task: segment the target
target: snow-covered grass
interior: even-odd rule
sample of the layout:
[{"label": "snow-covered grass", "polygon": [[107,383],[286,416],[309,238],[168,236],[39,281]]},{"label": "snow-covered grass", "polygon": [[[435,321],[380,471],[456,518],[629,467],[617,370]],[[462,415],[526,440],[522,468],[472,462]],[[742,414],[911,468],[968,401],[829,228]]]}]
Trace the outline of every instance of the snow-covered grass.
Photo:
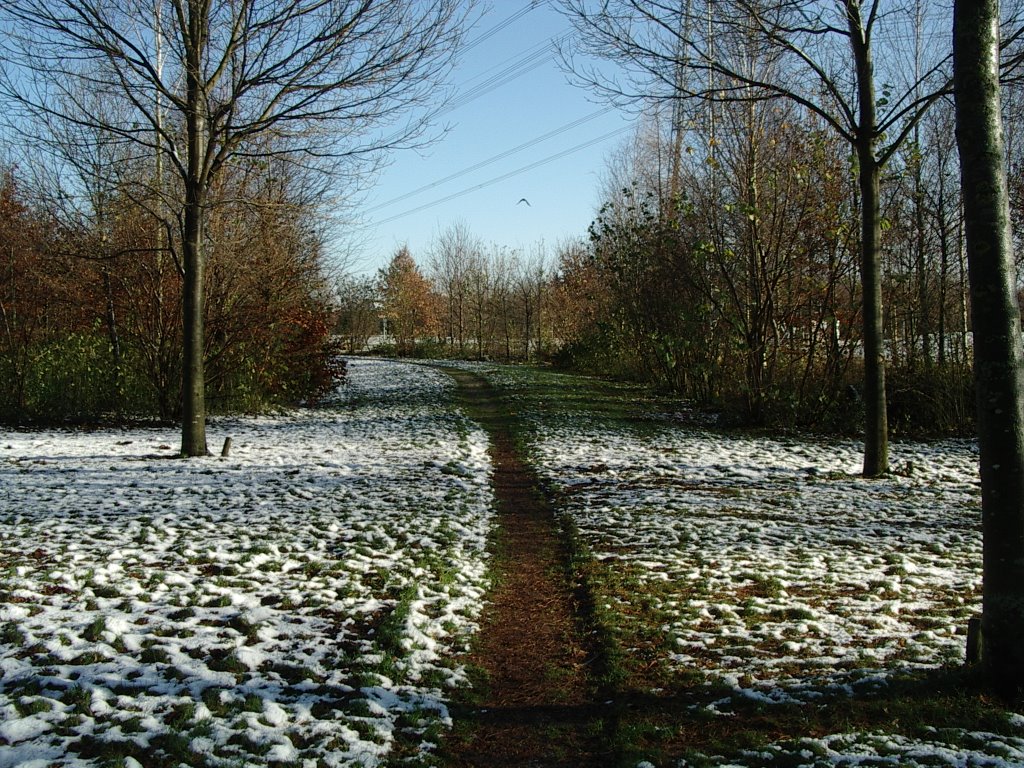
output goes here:
[{"label": "snow-covered grass", "polygon": [[883,674],[911,665],[937,665],[963,659],[967,620],[978,608],[981,557],[976,492],[970,473],[975,461],[969,444],[894,446],[896,463],[913,462],[912,475],[867,482],[857,477],[859,446],[776,440],[667,429],[641,434],[626,429],[549,423],[540,427],[537,455],[596,560],[632,575],[642,594],[651,595],[672,649],[669,659],[674,666],[706,670],[749,692],[783,700],[807,686],[816,694],[823,683],[847,680],[845,672]]},{"label": "snow-covered grass", "polygon": [[[0,766],[360,766],[433,764],[431,748],[450,721],[444,701],[466,678],[454,655],[465,648],[484,598],[491,499],[485,435],[454,408],[451,380],[435,370],[385,361],[353,360],[350,383],[328,408],[218,421],[211,428],[211,448],[229,435],[235,444],[229,458],[175,459],[178,435],[167,430],[0,432]],[[471,366],[500,385],[525,425],[532,458],[590,559],[584,563],[597,617],[619,648],[628,686],[645,686],[650,704],[618,711],[622,752],[658,765],[827,766],[1024,766],[1024,719],[955,689],[956,676],[936,695],[930,674],[962,662],[967,619],[979,612],[981,545],[975,447],[970,441],[893,445],[894,475],[874,482],[859,478],[860,446],[856,442],[752,436],[706,429],[692,414],[677,415],[638,389],[497,366]]]},{"label": "snow-covered grass", "polygon": [[[981,560],[980,508],[976,448],[972,441],[893,444],[893,475],[875,481],[860,478],[860,443],[797,437],[770,438],[709,429],[691,414],[674,414],[639,389],[515,368],[476,366],[501,387],[526,424],[534,462],[592,560],[588,575],[599,621],[616,639],[634,685],[649,685],[654,696],[687,694],[695,703],[688,718],[706,732],[743,726],[745,716],[767,706],[784,719],[795,710],[790,730],[822,706],[887,695],[911,678],[963,663],[968,619],[980,612]],[[935,731],[927,722],[901,723],[895,714],[883,734],[846,733],[747,750],[725,757],[698,755],[697,763],[753,765],[1024,765],[1024,719],[1005,718],[999,734],[952,728]]]},{"label": "snow-covered grass", "polygon": [[0,432],[0,766],[107,765],[144,766],[375,766],[385,759],[426,755],[448,720],[445,697],[466,678],[452,656],[468,642],[486,585],[485,543],[491,510],[486,436],[453,407],[449,377],[431,369],[381,361],[352,360],[349,382],[329,407],[267,417],[221,420],[210,426],[211,449],[229,435],[234,444],[229,458],[174,459],[179,436],[170,430]]}]

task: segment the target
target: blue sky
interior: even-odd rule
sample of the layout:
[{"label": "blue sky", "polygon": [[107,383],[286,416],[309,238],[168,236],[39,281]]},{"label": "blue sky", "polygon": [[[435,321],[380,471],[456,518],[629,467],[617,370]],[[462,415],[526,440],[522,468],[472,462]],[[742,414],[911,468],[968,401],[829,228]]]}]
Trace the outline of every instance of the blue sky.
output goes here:
[{"label": "blue sky", "polygon": [[[485,6],[467,40],[469,46],[452,75],[456,103],[465,102],[439,119],[450,130],[427,150],[399,152],[368,191],[357,212],[363,223],[353,271],[369,274],[384,266],[400,245],[407,244],[417,262],[425,267],[430,246],[439,232],[460,221],[483,242],[527,250],[542,241],[551,248],[566,238],[584,236],[599,204],[599,187],[607,156],[629,136],[630,118],[595,101],[591,93],[571,84],[559,65],[552,41],[571,31],[568,21],[543,0],[493,0]],[[517,202],[525,197],[530,205]]]}]

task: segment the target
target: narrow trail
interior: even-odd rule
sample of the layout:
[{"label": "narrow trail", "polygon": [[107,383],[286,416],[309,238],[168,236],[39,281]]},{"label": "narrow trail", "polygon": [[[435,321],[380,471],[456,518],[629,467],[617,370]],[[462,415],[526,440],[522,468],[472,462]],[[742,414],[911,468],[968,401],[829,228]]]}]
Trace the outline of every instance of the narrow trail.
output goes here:
[{"label": "narrow trail", "polygon": [[608,761],[602,751],[602,705],[595,703],[595,688],[588,674],[592,655],[582,635],[567,566],[568,553],[552,511],[538,487],[536,474],[522,457],[514,439],[515,417],[504,407],[494,389],[481,377],[465,371],[445,369],[457,382],[461,401],[470,416],[489,434],[498,520],[492,545],[494,584],[468,663],[482,672],[470,699],[452,707],[455,729],[440,752],[449,767],[564,768],[598,765]]}]

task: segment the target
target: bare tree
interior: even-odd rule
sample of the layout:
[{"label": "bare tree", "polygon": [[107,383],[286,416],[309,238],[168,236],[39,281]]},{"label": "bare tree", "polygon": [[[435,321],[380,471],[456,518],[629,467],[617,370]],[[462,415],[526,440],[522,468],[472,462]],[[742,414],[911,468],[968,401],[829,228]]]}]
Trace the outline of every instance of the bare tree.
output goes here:
[{"label": "bare tree", "polygon": [[[876,476],[888,472],[888,428],[886,411],[881,266],[882,219],[880,212],[880,173],[931,105],[951,88],[949,45],[938,43],[923,50],[911,44],[919,26],[930,31],[948,25],[949,9],[945,3],[888,3],[878,0],[626,0],[560,0],[564,10],[575,24],[585,51],[622,64],[624,74],[607,75],[565,55],[574,72],[611,99],[635,103],[653,99],[691,101],[707,105],[707,112],[687,119],[705,119],[714,145],[716,102],[787,99],[818,115],[856,153],[859,187],[865,381],[865,476]],[[1013,43],[1020,34],[1019,22],[1006,40]]]},{"label": "bare tree", "polygon": [[529,361],[543,352],[543,318],[545,294],[550,280],[547,250],[543,243],[538,243],[529,254],[520,260],[514,276],[514,287],[518,300],[522,329],[523,359]]},{"label": "bare tree", "polygon": [[465,356],[468,316],[469,273],[472,266],[478,259],[483,247],[479,240],[474,236],[465,222],[456,222],[449,226],[436,237],[431,247],[430,258],[431,279],[439,292],[444,298],[445,306],[443,323],[449,349],[460,356]]},{"label": "bare tree", "polygon": [[1011,233],[1000,104],[999,69],[998,0],[956,0],[954,23],[954,52],[957,140],[960,156],[973,317],[984,540],[983,603],[983,659],[990,682],[1003,696],[1016,697],[1024,690],[1024,522],[1024,360]]},{"label": "bare tree", "polygon": [[495,285],[491,255],[483,250],[479,250],[473,253],[467,265],[466,277],[467,293],[467,306],[469,329],[475,342],[477,359],[482,360],[488,356],[496,328],[496,321],[491,311]]},{"label": "bare tree", "polygon": [[[177,264],[183,279],[184,346],[182,455],[206,454],[203,295],[207,254],[204,227],[211,189],[221,172],[237,158],[279,158],[325,174],[364,171],[386,150],[408,144],[420,136],[426,120],[413,109],[437,97],[433,87],[448,68],[459,41],[466,3],[456,0],[290,0],[274,3],[245,0],[11,0],[0,8],[2,56],[8,62],[0,79],[4,94],[24,109],[20,117],[51,125],[89,125],[141,155],[156,158],[175,183],[164,186],[160,171],[150,183],[164,198],[162,209],[178,234]],[[103,115],[92,114],[80,94],[99,94],[120,107]]]},{"label": "bare tree", "polygon": [[335,303],[338,318],[336,331],[342,340],[343,348],[350,352],[360,352],[366,349],[371,337],[379,332],[380,320],[380,313],[378,305],[376,281],[372,277],[344,276],[337,280]]}]

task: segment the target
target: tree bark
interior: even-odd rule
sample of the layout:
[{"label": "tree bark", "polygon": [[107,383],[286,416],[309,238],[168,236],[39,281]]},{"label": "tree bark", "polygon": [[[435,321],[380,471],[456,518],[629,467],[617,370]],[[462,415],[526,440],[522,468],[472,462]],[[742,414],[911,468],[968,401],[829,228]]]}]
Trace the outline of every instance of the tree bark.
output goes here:
[{"label": "tree bark", "polygon": [[114,303],[112,281],[108,265],[104,264],[102,271],[102,276],[105,304],[105,319],[108,337],[111,346],[112,362],[111,381],[113,388],[118,415],[122,413],[123,401],[122,397],[123,373],[123,363],[120,336]]},{"label": "tree bark", "polygon": [[1016,294],[1000,108],[999,77],[999,0],[956,0],[954,18],[954,73],[958,148],[960,154],[973,325],[984,540],[983,569],[983,661],[989,683],[998,694],[1013,698],[1024,692],[1024,365],[1019,309]]},{"label": "tree bark", "polygon": [[183,363],[182,418],[182,436],[181,455],[187,457],[204,456],[208,453],[206,436],[204,309],[205,254],[203,250],[203,213],[200,204],[189,202],[185,212],[185,235],[183,243],[184,260],[183,311],[184,358]]},{"label": "tree bark", "polygon": [[881,283],[880,250],[881,231],[879,201],[880,195],[879,168],[874,156],[873,141],[863,140],[858,144],[859,182],[862,209],[861,226],[861,270],[864,360],[865,444],[863,471],[864,477],[877,477],[889,471],[884,338],[883,303]]}]

